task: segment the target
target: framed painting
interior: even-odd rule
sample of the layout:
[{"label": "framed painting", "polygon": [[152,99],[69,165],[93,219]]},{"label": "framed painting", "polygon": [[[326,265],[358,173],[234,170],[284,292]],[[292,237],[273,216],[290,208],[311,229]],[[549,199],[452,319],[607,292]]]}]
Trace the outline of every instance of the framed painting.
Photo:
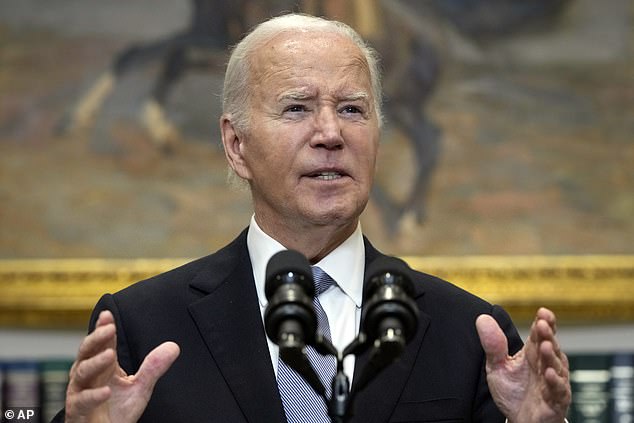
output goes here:
[{"label": "framed painting", "polygon": [[570,321],[634,320],[634,166],[633,12],[631,0],[600,2],[589,0],[506,1],[504,7],[492,7],[493,0],[251,1],[208,0],[204,1],[140,0],[113,2],[58,0],[54,7],[44,0],[6,0],[0,3],[0,174],[0,325],[81,325],[99,295],[222,247],[247,226],[252,213],[248,191],[229,184],[217,123],[221,110],[222,78],[228,50],[254,23],[292,9],[340,19],[354,26],[382,56],[385,120],[375,185],[361,223],[366,235],[384,252],[404,257],[414,268],[438,275],[509,308],[514,318],[526,319],[538,305],[549,305]]}]

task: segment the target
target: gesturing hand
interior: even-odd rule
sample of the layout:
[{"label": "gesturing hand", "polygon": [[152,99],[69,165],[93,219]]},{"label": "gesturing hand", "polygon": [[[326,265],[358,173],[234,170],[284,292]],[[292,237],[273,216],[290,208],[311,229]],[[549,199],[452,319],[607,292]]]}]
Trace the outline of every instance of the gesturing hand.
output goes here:
[{"label": "gesturing hand", "polygon": [[150,352],[146,357],[135,375],[127,375],[119,365],[116,353],[116,330],[113,315],[108,311],[103,311],[99,316],[94,331],[87,336],[80,345],[78,356],[71,369],[66,399],[65,421],[69,423],[82,422],[136,422],[143,412],[150,398],[156,382],[167,370],[179,355],[180,351],[179,346],[172,342],[165,342]]},{"label": "gesturing hand", "polygon": [[561,351],[556,336],[556,319],[554,313],[545,308],[540,308],[532,324],[529,337],[523,348],[513,356],[508,355],[507,339],[497,323],[490,315],[480,315],[476,321],[476,326],[486,357],[487,381],[493,398],[501,412],[513,423],[560,423],[564,421],[571,397],[568,362],[566,355]]}]

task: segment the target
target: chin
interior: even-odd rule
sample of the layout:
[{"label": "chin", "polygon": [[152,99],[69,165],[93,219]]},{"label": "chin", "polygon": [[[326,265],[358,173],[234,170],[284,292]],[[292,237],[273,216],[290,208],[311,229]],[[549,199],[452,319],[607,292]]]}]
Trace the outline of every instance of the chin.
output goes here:
[{"label": "chin", "polygon": [[348,207],[340,207],[316,208],[311,210],[310,214],[312,218],[311,220],[317,224],[322,225],[328,225],[343,226],[355,223],[363,210],[355,207],[346,206]]}]

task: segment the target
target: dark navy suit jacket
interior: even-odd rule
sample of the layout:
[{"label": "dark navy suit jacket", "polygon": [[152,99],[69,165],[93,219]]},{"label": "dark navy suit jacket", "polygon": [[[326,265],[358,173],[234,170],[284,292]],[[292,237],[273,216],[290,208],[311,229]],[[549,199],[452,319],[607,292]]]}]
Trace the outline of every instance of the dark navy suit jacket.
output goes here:
[{"label": "dark navy suit jacket", "polygon": [[[285,420],[267,345],[247,247],[245,230],[236,240],[216,253],[136,284],[117,293],[104,295],[95,307],[90,325],[91,331],[100,310],[111,309],[117,323],[117,350],[120,364],[130,374],[135,373],[146,355],[159,344],[168,340],[174,341],[181,347],[181,355],[157,384],[141,422],[225,423],[242,422],[277,423]],[[412,270],[410,275],[415,285],[415,299],[420,311],[419,326],[416,334],[399,359],[384,371],[356,396],[352,421],[362,423],[410,422],[472,422],[491,423],[504,422],[489,393],[484,369],[485,359],[475,328],[475,319],[481,312],[493,315],[507,335],[512,353],[521,348],[522,342],[506,312],[443,280]],[[365,239],[366,266],[382,255]],[[369,357],[367,353],[356,360],[355,376]],[[57,421],[64,421],[61,412]]]}]

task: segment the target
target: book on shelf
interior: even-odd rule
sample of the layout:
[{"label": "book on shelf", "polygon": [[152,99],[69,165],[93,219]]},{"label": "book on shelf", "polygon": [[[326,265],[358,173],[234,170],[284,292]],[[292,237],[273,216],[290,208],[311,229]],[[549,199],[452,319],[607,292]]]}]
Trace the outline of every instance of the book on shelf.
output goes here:
[{"label": "book on shelf", "polygon": [[51,359],[40,362],[41,409],[42,422],[50,422],[55,415],[64,407],[65,402],[66,390],[68,383],[70,369],[72,361],[64,359]]},{"label": "book on shelf", "polygon": [[575,423],[634,423],[634,389],[634,352],[614,352],[612,353],[579,353],[569,354],[570,370],[570,378],[572,393],[572,400],[568,416],[568,420]]},{"label": "book on shelf", "polygon": [[610,410],[612,423],[634,423],[634,353],[622,352],[612,354],[611,369],[611,378],[610,391],[611,395]]},{"label": "book on shelf", "polygon": [[4,418],[5,412],[11,409],[15,412],[16,419],[20,418],[20,410],[25,414],[27,409],[34,413],[28,420],[35,422],[49,422],[56,413],[64,407],[68,375],[73,359],[13,359],[15,360],[5,359],[0,362],[0,409],[2,413],[0,418]]},{"label": "book on shelf", "polygon": [[4,365],[1,361],[0,364],[0,416],[4,416],[4,404],[3,400],[4,382],[4,373],[5,373],[4,369]]},{"label": "book on shelf", "polygon": [[4,363],[4,396],[3,401],[4,405],[4,409],[14,408],[39,407],[40,402],[39,370],[37,361],[25,360],[11,361]]},{"label": "book on shelf", "polygon": [[609,423],[609,410],[611,374],[610,367],[612,357],[608,354],[600,354],[574,354],[569,357],[570,369],[570,379],[572,394],[572,400],[569,411],[569,420],[576,423]]}]

